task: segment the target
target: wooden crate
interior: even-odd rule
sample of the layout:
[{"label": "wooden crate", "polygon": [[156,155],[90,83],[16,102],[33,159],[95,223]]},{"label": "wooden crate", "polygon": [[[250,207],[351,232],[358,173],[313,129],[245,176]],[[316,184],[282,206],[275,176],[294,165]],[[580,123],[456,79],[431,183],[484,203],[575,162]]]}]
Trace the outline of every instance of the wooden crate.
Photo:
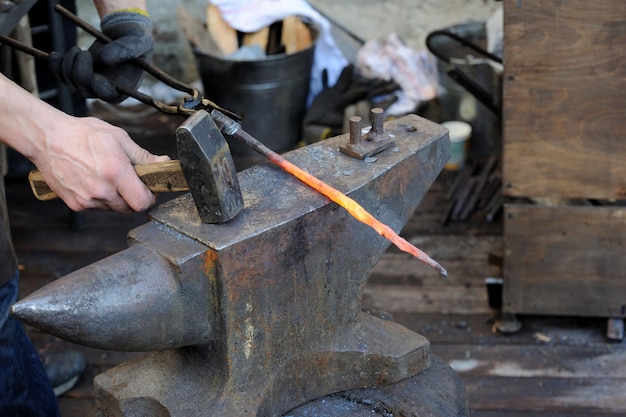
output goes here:
[{"label": "wooden crate", "polygon": [[541,207],[529,205],[507,205],[505,209],[504,234],[505,244],[503,310],[510,313],[524,313],[558,315],[614,317],[626,317],[626,208],[600,207]]},{"label": "wooden crate", "polygon": [[512,196],[557,196],[605,199],[626,197],[626,51],[626,2],[619,0],[536,0],[530,1],[504,0],[505,70],[503,84],[503,133],[504,139],[503,152],[505,193]]},{"label": "wooden crate", "polygon": [[626,48],[626,2],[619,0],[532,0],[504,0],[505,69],[503,80],[503,174],[504,194],[513,197],[601,200],[602,206],[566,206],[510,205],[505,208],[504,255],[504,312],[515,313],[626,317],[626,209],[618,201],[626,197]]}]

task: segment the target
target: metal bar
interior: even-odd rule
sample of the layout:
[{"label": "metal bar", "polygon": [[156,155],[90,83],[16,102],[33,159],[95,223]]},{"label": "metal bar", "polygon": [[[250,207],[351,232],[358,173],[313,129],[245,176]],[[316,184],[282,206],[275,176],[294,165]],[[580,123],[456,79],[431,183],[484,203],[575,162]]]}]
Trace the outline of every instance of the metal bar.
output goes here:
[{"label": "metal bar", "polygon": [[13,48],[30,55],[36,58],[43,59],[48,59],[49,54],[45,52],[27,45],[7,36],[0,34],[0,43],[5,44]]}]

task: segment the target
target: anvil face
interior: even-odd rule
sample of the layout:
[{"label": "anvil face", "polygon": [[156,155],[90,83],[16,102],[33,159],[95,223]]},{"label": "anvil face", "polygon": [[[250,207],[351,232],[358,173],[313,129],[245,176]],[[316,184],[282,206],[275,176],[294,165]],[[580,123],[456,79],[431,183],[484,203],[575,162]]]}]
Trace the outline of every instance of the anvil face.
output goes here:
[{"label": "anvil face", "polygon": [[[370,272],[390,243],[305,185],[272,165],[262,164],[240,173],[239,180],[245,205],[237,217],[223,224],[201,223],[190,194],[168,202],[151,211],[152,221],[130,232],[131,248],[61,279],[15,305],[15,314],[37,327],[79,343],[116,350],[160,350],[95,377],[96,407],[102,416],[143,416],[148,409],[154,416],[277,416],[307,401],[339,391],[394,382],[415,375],[430,365],[427,339],[399,325],[361,312],[361,294]],[[353,198],[377,218],[399,232],[450,156],[446,129],[411,114],[384,125],[397,146],[379,154],[375,163],[354,159],[338,151],[348,139],[345,135],[287,153],[285,158]]]}]

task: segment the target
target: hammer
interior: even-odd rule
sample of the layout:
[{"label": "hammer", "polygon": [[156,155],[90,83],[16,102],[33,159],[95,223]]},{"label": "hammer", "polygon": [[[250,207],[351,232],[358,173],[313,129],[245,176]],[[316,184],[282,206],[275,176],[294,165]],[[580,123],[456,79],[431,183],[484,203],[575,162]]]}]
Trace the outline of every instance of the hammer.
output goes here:
[{"label": "hammer", "polygon": [[[142,93],[129,91],[121,85],[115,85],[122,92],[167,113],[174,114],[184,114],[190,116],[176,131],[179,161],[138,165],[134,166],[137,174],[153,192],[182,191],[190,190],[202,223],[223,223],[235,217],[243,206],[243,202],[237,176],[228,145],[208,112],[198,109],[193,106],[187,108],[196,100],[213,108],[219,108],[232,116],[237,116],[200,96],[198,91],[179,82],[149,63],[139,60],[135,62],[158,79],[176,89],[190,94],[191,103],[187,103],[187,96],[180,106],[170,106],[157,101]],[[50,200],[58,197],[45,182],[39,171],[30,172],[29,179],[34,195],[41,200]],[[0,34],[0,42],[37,58],[48,60],[50,54],[31,47]],[[56,10],[105,43],[111,40],[58,4]]]},{"label": "hammer", "polygon": [[[209,113],[205,111],[197,111],[183,122],[176,130],[177,148],[179,160],[135,165],[135,171],[152,192],[170,192],[191,191],[200,218],[203,223],[223,223],[235,217],[243,207],[243,200],[234,163],[227,143]],[[40,200],[47,201],[58,197],[50,188],[37,169],[29,173],[29,180],[34,196]]]}]

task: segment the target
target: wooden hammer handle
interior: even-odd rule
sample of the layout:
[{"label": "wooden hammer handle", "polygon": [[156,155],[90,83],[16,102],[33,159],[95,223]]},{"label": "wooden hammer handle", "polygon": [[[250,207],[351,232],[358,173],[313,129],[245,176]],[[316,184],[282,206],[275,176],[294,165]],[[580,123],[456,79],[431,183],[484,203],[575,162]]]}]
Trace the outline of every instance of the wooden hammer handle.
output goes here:
[{"label": "wooden hammer handle", "polygon": [[[134,165],[136,173],[152,192],[171,192],[188,191],[188,186],[183,174],[178,160],[171,161]],[[44,180],[41,174],[38,170],[33,170],[29,175],[29,180],[33,193],[37,199],[44,201],[52,200],[58,197],[55,192],[51,190]]]}]

